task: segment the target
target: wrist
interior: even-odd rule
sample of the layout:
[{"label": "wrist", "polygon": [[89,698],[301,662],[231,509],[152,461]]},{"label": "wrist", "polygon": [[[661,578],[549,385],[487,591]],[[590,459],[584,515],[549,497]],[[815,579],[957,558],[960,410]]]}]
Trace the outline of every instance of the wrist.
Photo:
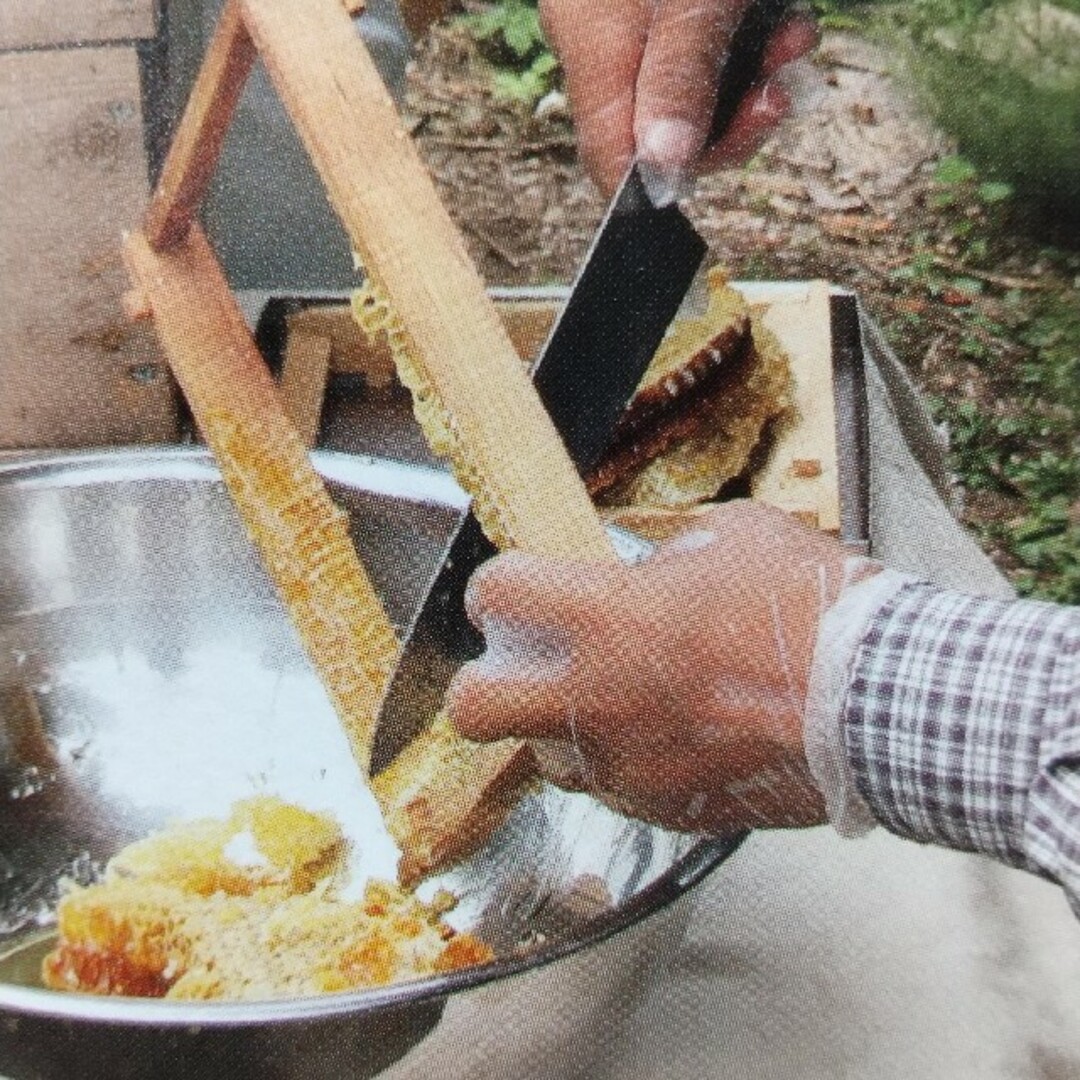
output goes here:
[{"label": "wrist", "polygon": [[803,740],[808,769],[821,793],[828,821],[844,837],[857,837],[868,832],[877,824],[873,814],[859,792],[848,757],[844,733],[844,709],[858,647],[874,615],[912,578],[899,572],[883,569],[880,563],[861,557],[851,557],[845,563],[843,580],[837,595],[821,618],[811,668],[803,721]]}]

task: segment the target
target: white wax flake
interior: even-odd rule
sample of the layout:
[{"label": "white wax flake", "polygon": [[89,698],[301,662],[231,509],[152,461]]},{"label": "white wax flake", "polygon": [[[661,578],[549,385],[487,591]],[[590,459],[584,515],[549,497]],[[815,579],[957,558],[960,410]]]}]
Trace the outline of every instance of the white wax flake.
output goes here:
[{"label": "white wax flake", "polygon": [[223,850],[224,857],[236,865],[242,867],[251,867],[266,868],[272,865],[270,861],[260,849],[254,836],[248,829],[234,835],[225,846]]}]

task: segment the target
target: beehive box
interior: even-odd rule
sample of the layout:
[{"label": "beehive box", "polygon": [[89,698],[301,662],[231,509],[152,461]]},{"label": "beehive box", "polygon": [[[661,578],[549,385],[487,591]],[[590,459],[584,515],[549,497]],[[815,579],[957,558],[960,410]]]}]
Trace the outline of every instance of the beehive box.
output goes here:
[{"label": "beehive box", "polygon": [[[753,475],[753,496],[796,514],[810,524],[837,535],[856,548],[865,548],[868,534],[868,462],[865,388],[859,316],[855,295],[820,282],[756,283],[738,286],[782,344],[792,364],[792,410],[787,422],[772,434],[768,455]],[[412,424],[407,401],[393,396],[394,374],[388,351],[364,341],[343,300],[331,297],[292,296],[260,301],[252,313],[258,344],[279,375],[289,416],[308,441],[372,455],[429,460],[422,440]],[[537,353],[566,294],[565,288],[492,289],[498,309],[518,352],[526,359]]]},{"label": "beehive box", "polygon": [[117,243],[148,195],[139,51],[155,33],[154,0],[91,0],[75,5],[58,5],[39,0],[10,0],[0,8],[0,224],[0,449],[161,441],[175,434],[175,412],[170,380],[150,331],[125,322],[118,302],[126,283]]}]

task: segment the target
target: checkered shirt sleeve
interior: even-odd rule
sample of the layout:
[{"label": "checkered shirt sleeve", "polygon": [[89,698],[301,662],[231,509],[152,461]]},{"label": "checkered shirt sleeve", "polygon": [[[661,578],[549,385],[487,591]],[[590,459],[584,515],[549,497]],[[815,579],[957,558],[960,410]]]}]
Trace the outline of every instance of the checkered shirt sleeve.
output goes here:
[{"label": "checkered shirt sleeve", "polygon": [[969,596],[909,580],[874,614],[858,645],[843,711],[847,755],[856,785],[875,817],[890,830],[908,838],[987,854],[1061,883],[1080,915],[1080,610],[1031,601],[1003,601]]}]

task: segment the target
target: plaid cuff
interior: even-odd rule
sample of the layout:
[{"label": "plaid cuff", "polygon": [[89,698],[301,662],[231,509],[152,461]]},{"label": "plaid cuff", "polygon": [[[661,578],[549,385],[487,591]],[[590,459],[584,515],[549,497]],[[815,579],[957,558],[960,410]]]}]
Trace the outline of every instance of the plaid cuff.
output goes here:
[{"label": "plaid cuff", "polygon": [[1033,870],[1064,884],[1074,899],[1080,895],[1080,611],[1031,601],[1003,601],[967,596],[922,583],[906,584],[874,617],[860,643],[844,710],[845,743],[857,786],[879,822],[905,837],[986,853],[1010,864]]}]

